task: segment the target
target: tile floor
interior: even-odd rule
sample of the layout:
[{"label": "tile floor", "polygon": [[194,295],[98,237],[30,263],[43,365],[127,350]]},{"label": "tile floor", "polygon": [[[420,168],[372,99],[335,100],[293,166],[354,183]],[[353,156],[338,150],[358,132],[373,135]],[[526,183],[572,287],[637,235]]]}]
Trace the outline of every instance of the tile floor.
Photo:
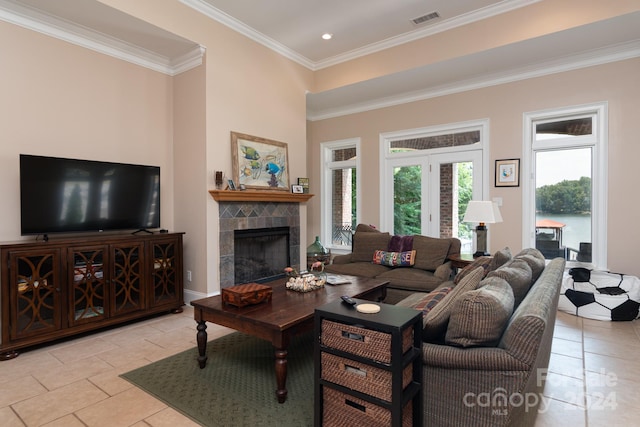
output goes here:
[{"label": "tile floor", "polygon": [[[195,346],[195,326],[192,309],[187,306],[182,314],[167,315],[25,352],[15,359],[0,362],[0,427],[43,426],[54,427],[109,426],[161,427],[166,426],[198,426],[194,422],[119,377],[122,373]],[[536,426],[636,426],[640,407],[640,365],[637,360],[640,349],[640,322],[603,322],[576,317],[560,312],[557,319],[549,371],[543,399],[544,408],[537,418]],[[230,332],[227,328],[209,324],[207,331],[211,340]]]}]

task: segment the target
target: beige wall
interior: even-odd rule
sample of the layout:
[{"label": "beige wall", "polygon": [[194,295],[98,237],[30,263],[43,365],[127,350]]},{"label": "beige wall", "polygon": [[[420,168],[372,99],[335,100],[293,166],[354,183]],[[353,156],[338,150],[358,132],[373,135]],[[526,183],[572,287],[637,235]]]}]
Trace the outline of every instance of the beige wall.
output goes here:
[{"label": "beige wall", "polygon": [[[20,152],[160,165],[162,177],[162,228],[185,232],[185,269],[192,270],[193,282],[185,283],[187,300],[218,292],[218,205],[207,192],[213,188],[213,172],[220,169],[231,177],[230,131],[237,131],[289,143],[290,177],[306,176],[306,93],[312,84],[312,72],[208,18],[175,0],[105,0],[101,2],[205,46],[206,52],[203,66],[176,77],[171,77],[0,21],[0,50],[2,54],[0,72],[0,128],[4,130],[0,152],[0,189],[4,197],[0,209],[0,241],[20,239],[18,156]],[[306,208],[301,208],[301,226],[306,226]],[[303,235],[302,249],[307,247]]]},{"label": "beige wall", "polygon": [[174,221],[173,197],[174,187],[172,125],[173,81],[168,76],[0,21],[0,128],[2,132],[0,148],[0,241],[20,240],[19,153],[161,166],[161,219],[163,227],[172,229]]},{"label": "beige wall", "polygon": [[[379,133],[486,118],[490,119],[489,177],[493,176],[494,160],[502,158],[523,158],[523,113],[546,109],[607,101],[609,106],[608,269],[640,276],[640,267],[636,260],[640,232],[634,221],[640,211],[640,200],[633,195],[634,173],[640,153],[636,124],[640,110],[640,59],[634,59],[533,79],[346,116],[309,123],[309,154],[312,159],[319,159],[319,143],[355,137],[362,137],[362,223],[379,224]],[[522,188],[495,188],[491,182],[490,197],[503,197],[502,213],[505,222],[491,226],[491,249],[496,250],[505,246],[519,251],[522,247]],[[309,161],[310,182],[320,182],[320,161]],[[309,236],[319,232],[320,218],[310,218]],[[309,212],[319,211],[319,199],[311,199]]]}]

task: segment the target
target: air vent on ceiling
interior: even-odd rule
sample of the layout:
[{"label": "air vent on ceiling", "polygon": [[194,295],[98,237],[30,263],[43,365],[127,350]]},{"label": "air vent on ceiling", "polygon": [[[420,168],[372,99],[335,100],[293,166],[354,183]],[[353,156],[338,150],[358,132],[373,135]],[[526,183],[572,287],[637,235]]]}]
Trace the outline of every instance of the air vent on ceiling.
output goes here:
[{"label": "air vent on ceiling", "polygon": [[437,12],[431,12],[433,13],[426,14],[422,16],[415,18],[411,20],[415,25],[418,25],[423,23],[440,17],[439,13]]}]

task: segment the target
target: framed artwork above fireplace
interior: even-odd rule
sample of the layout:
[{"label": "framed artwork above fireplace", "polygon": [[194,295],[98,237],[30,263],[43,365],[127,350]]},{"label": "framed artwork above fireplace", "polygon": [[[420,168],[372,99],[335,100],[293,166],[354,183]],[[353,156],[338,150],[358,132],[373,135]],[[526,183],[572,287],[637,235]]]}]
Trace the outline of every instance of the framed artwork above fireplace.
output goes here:
[{"label": "framed artwork above fireplace", "polygon": [[288,147],[286,143],[235,132],[231,132],[233,178],[238,186],[243,185],[248,189],[284,191],[290,191],[289,178]]}]

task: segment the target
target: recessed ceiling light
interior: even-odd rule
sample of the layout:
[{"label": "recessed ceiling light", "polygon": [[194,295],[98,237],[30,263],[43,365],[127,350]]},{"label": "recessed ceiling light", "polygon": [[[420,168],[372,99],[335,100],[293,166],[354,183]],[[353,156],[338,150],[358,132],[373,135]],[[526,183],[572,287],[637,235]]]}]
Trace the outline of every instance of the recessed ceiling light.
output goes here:
[{"label": "recessed ceiling light", "polygon": [[330,40],[333,36],[333,34],[329,33],[325,33],[322,35],[322,39],[326,40]]}]

